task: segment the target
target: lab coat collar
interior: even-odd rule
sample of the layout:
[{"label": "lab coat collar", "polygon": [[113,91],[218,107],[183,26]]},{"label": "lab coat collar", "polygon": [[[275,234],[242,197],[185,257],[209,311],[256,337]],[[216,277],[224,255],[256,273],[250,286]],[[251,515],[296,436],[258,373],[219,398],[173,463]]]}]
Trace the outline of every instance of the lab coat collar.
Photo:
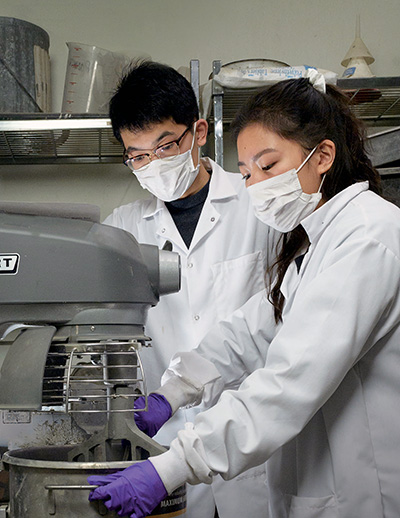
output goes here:
[{"label": "lab coat collar", "polygon": [[212,171],[210,183],[209,199],[211,202],[236,197],[238,196],[237,190],[232,184],[230,180],[227,172],[220,166],[215,162],[209,158],[204,158],[203,161],[204,165],[208,171]]},{"label": "lab coat collar", "polygon": [[310,243],[315,243],[332,221],[343,208],[357,196],[362,192],[366,191],[369,187],[369,183],[367,182],[358,182],[346,188],[316,210],[310,215],[303,219],[301,223],[308,235]]},{"label": "lab coat collar", "polygon": [[[208,198],[211,202],[214,201],[221,200],[238,196],[237,192],[228,177],[228,173],[222,169],[219,165],[209,158],[207,157],[202,159],[203,163],[207,170],[212,172],[210,182],[210,188]],[[153,217],[157,213],[166,209],[165,203],[161,200],[152,195],[151,196],[151,202],[148,204],[147,209],[143,215],[144,219]]]}]

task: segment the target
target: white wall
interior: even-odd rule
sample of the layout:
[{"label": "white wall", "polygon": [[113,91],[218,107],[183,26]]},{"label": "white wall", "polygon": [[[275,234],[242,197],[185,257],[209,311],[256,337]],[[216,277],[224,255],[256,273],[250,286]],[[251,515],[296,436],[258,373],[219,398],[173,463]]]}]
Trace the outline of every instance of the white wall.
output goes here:
[{"label": "white wall", "polygon": [[[200,59],[201,82],[205,82],[212,70],[212,60],[217,59],[227,62],[240,59],[261,58],[277,59],[293,65],[308,64],[334,71],[341,75],[344,69],[340,63],[354,39],[356,16],[361,15],[361,36],[376,61],[370,67],[376,76],[400,76],[400,33],[398,29],[400,18],[400,0],[224,0],[70,0],[0,0],[0,15],[18,18],[37,24],[48,32],[50,39],[50,53],[52,68],[53,112],[60,112],[68,53],[65,42],[74,41],[95,45],[132,56],[145,53],[154,59],[177,67],[188,66],[191,59]],[[124,165],[99,165],[49,166],[0,166],[0,200],[89,202],[101,205],[103,217],[115,206],[145,194]]]}]

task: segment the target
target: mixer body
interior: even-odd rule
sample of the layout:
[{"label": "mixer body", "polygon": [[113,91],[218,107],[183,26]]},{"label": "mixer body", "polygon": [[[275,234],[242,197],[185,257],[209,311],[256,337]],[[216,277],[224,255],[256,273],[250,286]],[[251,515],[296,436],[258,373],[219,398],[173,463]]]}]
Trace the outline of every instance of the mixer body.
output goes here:
[{"label": "mixer body", "polygon": [[[135,398],[147,395],[145,375],[140,360],[140,349],[150,346],[150,338],[146,336],[144,329],[148,309],[158,303],[159,296],[180,290],[180,271],[179,256],[172,252],[161,251],[155,246],[138,244],[130,233],[98,223],[98,211],[91,206],[32,204],[0,204],[0,411],[57,416],[80,432],[58,444],[35,444],[35,454],[28,448],[5,453],[2,464],[10,471],[10,499],[23,490],[18,484],[31,472],[33,478],[53,472],[55,478],[63,471],[78,478],[72,485],[87,491],[76,516],[96,516],[106,514],[87,502],[88,489],[83,482],[88,475],[99,470],[106,473],[121,469],[132,463],[163,452],[165,448],[139,430],[134,421],[133,410]],[[66,491],[71,505],[77,507],[73,489],[48,489],[51,474],[43,486],[44,495],[38,500],[55,509],[55,497],[62,502]],[[24,517],[26,502],[13,502],[10,508],[11,518]],[[75,511],[64,504],[58,507],[59,516],[75,516]],[[184,498],[180,487],[180,510],[184,511]],[[56,486],[70,486],[70,481]]]}]

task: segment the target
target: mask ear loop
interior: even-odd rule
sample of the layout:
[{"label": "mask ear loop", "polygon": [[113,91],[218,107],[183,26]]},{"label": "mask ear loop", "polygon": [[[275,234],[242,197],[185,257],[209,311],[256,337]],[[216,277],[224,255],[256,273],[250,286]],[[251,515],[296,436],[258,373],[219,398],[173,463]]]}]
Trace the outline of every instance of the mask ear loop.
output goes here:
[{"label": "mask ear loop", "polygon": [[315,146],[305,159],[298,168],[297,170],[296,168],[296,174],[298,174],[298,173],[311,157],[316,150],[318,146],[319,145]]},{"label": "mask ear loop", "polygon": [[322,186],[325,180],[327,173],[324,173],[323,177],[320,184],[319,188],[317,192],[319,194],[321,192]]},{"label": "mask ear loop", "polygon": [[193,149],[196,135],[196,129],[197,121],[195,121],[193,127],[193,136],[191,150]]},{"label": "mask ear loop", "polygon": [[[193,132],[193,136],[191,148],[190,152],[191,151],[192,153],[194,145],[195,141],[196,133],[196,129],[197,121],[194,122]],[[200,165],[200,157],[201,159],[200,152],[200,147],[198,147],[198,165]]]},{"label": "mask ear loop", "polygon": [[[318,146],[317,144],[312,150],[299,167],[296,171],[296,174],[299,174],[298,173],[301,169],[307,162],[311,157],[316,150]],[[319,194],[321,191],[323,183],[326,177],[326,173],[325,173],[322,179],[319,187],[317,193]]]}]

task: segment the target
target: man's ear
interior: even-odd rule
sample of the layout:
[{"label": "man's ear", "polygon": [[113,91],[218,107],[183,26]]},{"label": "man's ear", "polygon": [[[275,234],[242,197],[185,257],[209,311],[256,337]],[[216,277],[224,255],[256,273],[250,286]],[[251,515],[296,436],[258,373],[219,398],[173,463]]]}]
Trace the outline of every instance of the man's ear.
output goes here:
[{"label": "man's ear", "polygon": [[204,146],[207,140],[208,128],[208,124],[206,120],[204,119],[199,119],[196,123],[196,140],[198,147]]},{"label": "man's ear", "polygon": [[332,166],[335,159],[336,153],[336,147],[333,141],[329,140],[330,139],[325,139],[320,143],[318,147],[317,152],[318,164],[317,162],[318,173],[321,175],[326,173]]}]

